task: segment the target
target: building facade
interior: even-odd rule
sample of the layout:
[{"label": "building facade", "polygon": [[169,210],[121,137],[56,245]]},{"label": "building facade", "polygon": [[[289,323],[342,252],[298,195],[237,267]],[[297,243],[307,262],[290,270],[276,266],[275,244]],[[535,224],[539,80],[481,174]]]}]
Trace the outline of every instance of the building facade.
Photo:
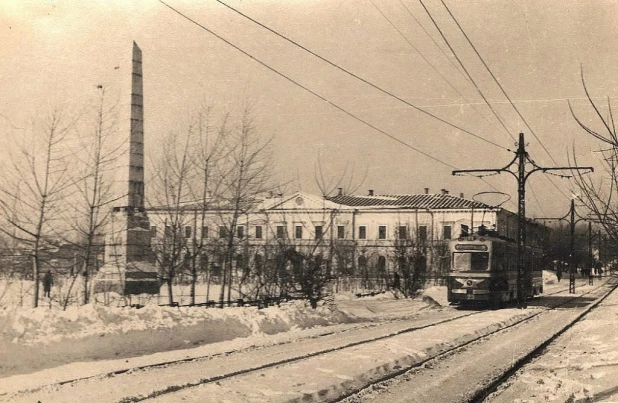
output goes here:
[{"label": "building facade", "polygon": [[[234,276],[238,276],[238,271],[250,272],[265,262],[276,260],[277,255],[288,249],[300,250],[304,253],[322,256],[335,280],[360,279],[369,287],[385,287],[401,266],[402,260],[412,256],[423,265],[427,277],[438,281],[446,274],[450,262],[447,245],[449,240],[461,236],[462,232],[476,232],[480,228],[495,230],[499,235],[514,239],[517,235],[517,215],[507,210],[445,193],[412,195],[340,195],[325,198],[300,192],[286,196],[276,195],[248,203],[246,210],[233,212],[222,204],[206,209],[201,206],[186,206],[181,214],[164,209],[150,210],[152,245],[162,254],[170,254],[170,247],[178,254],[178,265],[187,264],[186,255],[197,261],[198,271],[219,277],[226,258],[234,260]],[[531,221],[527,227],[527,243],[541,247],[544,237],[544,227]],[[170,258],[161,257],[157,260],[161,262]]]}]

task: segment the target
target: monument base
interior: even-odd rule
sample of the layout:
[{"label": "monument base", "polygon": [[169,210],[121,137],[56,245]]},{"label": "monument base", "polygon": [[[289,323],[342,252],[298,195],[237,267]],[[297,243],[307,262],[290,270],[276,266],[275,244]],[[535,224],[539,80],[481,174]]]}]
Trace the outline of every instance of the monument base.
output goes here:
[{"label": "monument base", "polygon": [[124,265],[113,263],[107,263],[99,269],[93,280],[93,293],[106,293],[113,292],[122,295],[153,294],[159,294],[161,285],[156,267],[152,263],[144,262],[130,262]]}]

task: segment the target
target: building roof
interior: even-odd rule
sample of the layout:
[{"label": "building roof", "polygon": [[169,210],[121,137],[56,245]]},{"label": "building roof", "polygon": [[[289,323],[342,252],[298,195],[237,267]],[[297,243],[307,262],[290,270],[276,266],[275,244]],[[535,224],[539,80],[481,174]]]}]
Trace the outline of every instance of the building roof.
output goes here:
[{"label": "building roof", "polygon": [[415,195],[377,195],[369,196],[339,195],[326,198],[330,201],[344,206],[363,207],[390,207],[416,209],[470,209],[474,208],[483,209],[488,209],[493,207],[481,202],[458,197],[447,194],[419,194]]}]

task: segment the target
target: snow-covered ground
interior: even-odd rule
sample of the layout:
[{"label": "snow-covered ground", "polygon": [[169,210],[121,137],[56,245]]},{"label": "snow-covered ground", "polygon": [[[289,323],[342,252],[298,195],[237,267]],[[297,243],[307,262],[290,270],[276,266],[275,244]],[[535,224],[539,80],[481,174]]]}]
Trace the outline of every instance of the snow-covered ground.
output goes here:
[{"label": "snow-covered ground", "polygon": [[[71,306],[66,311],[45,308],[33,309],[20,307],[0,308],[0,393],[10,391],[25,384],[29,387],[131,367],[201,355],[223,354],[252,347],[284,343],[385,320],[403,318],[447,309],[446,292],[445,287],[430,287],[415,299],[403,299],[391,293],[380,294],[373,297],[357,298],[351,293],[338,293],[332,302],[321,305],[314,311],[304,302],[296,301],[265,309],[241,308],[162,307],[152,304],[140,309],[112,307],[101,305]],[[547,272],[545,276],[545,289],[547,293],[555,289],[568,287],[568,281],[556,282],[554,274]],[[578,286],[578,293],[591,286]],[[612,313],[611,320],[615,317],[615,310],[608,306]],[[586,340],[596,340],[588,333]],[[581,278],[577,284],[585,284]]]},{"label": "snow-covered ground", "polygon": [[544,354],[520,370],[507,384],[507,388],[501,390],[489,399],[490,402],[515,402],[519,403],[546,402],[618,402],[618,344],[615,339],[618,332],[618,293],[613,293],[598,307],[548,347]]},{"label": "snow-covered ground", "polygon": [[44,303],[37,309],[14,306],[0,307],[0,377],[32,372],[73,362],[124,358],[225,342],[225,349],[234,350],[258,344],[262,345],[298,337],[306,337],[325,332],[332,326],[368,322],[409,316],[425,308],[446,303],[446,293],[444,287],[434,287],[426,291],[426,297],[411,300],[398,298],[392,292],[359,299],[350,293],[338,293],[333,302],[321,304],[316,311],[303,301],[294,301],[262,309],[251,307],[238,308],[166,307],[151,303],[139,309],[91,304],[80,306],[75,305],[63,310],[54,305],[50,307]]}]

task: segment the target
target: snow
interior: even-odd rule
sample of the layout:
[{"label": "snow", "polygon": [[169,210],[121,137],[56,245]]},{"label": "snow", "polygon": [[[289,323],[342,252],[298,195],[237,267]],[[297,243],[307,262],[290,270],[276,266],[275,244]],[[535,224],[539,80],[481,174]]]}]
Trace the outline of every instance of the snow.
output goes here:
[{"label": "snow", "polygon": [[[37,309],[21,307],[17,305],[0,307],[0,377],[28,373],[74,362],[113,359],[143,355],[231,341],[236,344],[227,343],[226,348],[231,350],[257,344],[275,343],[286,338],[275,338],[271,336],[287,334],[287,338],[311,335],[310,330],[324,333],[334,326],[405,317],[435,304],[432,299],[402,299],[392,293],[383,293],[372,296],[359,298],[351,293],[340,293],[332,301],[321,304],[315,311],[304,301],[293,301],[262,309],[254,307],[231,307],[222,309],[199,307],[172,307],[160,306],[154,301],[142,308],[117,307],[94,304],[70,306],[64,311],[53,305],[49,308],[44,304]],[[438,287],[430,291],[436,298],[439,293],[445,294],[445,290]]]},{"label": "snow", "polygon": [[598,307],[548,347],[544,354],[518,372],[515,377],[508,382],[508,388],[502,389],[487,401],[493,402],[535,402],[539,401],[556,402],[618,401],[618,348],[615,342],[615,337],[618,330],[618,295],[614,292]]},{"label": "snow", "polygon": [[[196,356],[224,354],[233,351],[296,341],[347,329],[447,309],[446,290],[444,286],[431,286],[416,298],[408,299],[390,292],[359,298],[354,293],[339,293],[313,311],[305,301],[295,301],[262,309],[251,307],[238,308],[162,307],[153,302],[140,309],[91,304],[83,306],[70,306],[65,312],[57,307],[32,309],[14,305],[0,309],[0,395],[26,384],[30,387],[139,366]],[[577,399],[586,395],[590,382],[605,382],[618,375],[614,367],[618,361],[618,351],[612,343],[616,328],[613,323],[617,315],[615,308],[608,304],[611,314],[585,321],[578,344],[586,349],[571,348],[568,356],[560,356],[547,364],[540,363],[519,376],[526,387],[549,396],[557,390],[566,392],[565,399],[573,395]],[[569,285],[564,280],[558,284],[554,273],[545,272],[545,292]],[[350,380],[350,375],[335,372],[321,365],[317,371],[342,380]],[[386,344],[382,351],[405,350],[406,354],[421,353],[406,346],[390,346]],[[495,312],[496,323],[507,320],[508,310]],[[427,339],[434,343],[445,343],[440,334],[431,333]],[[562,373],[585,373],[589,378],[570,379]],[[589,357],[596,352],[604,352],[591,361],[580,360],[580,356]],[[452,329],[458,332],[466,329]]]}]

